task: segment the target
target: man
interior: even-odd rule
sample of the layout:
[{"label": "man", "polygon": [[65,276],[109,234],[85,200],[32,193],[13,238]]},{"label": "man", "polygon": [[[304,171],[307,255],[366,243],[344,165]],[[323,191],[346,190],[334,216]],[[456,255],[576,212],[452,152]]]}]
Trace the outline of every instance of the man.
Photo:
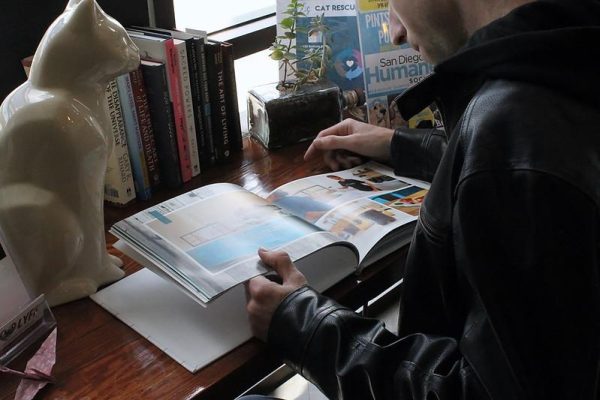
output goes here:
[{"label": "man", "polygon": [[[345,168],[357,161],[348,151],[392,163],[398,173],[426,176],[435,169],[437,154],[442,155],[420,215],[408,257],[400,314],[399,333],[396,337],[376,321],[360,317],[304,285],[305,281],[284,253],[259,251],[260,257],[283,277],[282,285],[259,277],[249,281],[247,307],[255,334],[331,398],[358,399],[600,399],[600,133],[596,123],[600,116],[600,75],[592,60],[600,54],[600,2],[593,0],[391,0],[392,33],[397,42],[407,41],[437,67],[433,75],[405,93],[398,104],[405,119],[434,100],[441,109],[449,138],[447,144],[437,138],[411,135],[347,121],[322,132],[307,152],[307,157],[322,152],[332,169]],[[414,154],[420,154],[417,171],[409,169]]]},{"label": "man", "polygon": [[339,176],[335,175],[327,175],[327,178],[337,181],[340,186],[344,189],[351,188],[360,191],[378,191],[379,189],[367,182],[356,179],[348,178],[343,178]]}]

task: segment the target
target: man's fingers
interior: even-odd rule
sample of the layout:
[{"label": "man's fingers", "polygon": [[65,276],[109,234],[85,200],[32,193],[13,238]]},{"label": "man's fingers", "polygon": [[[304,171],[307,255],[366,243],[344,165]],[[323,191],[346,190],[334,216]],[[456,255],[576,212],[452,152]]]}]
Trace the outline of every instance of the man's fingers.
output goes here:
[{"label": "man's fingers", "polygon": [[328,149],[319,148],[320,142],[321,139],[327,137],[348,136],[352,134],[355,130],[353,126],[356,121],[352,119],[346,119],[339,123],[323,130],[319,133],[307,150],[304,156],[304,160],[308,160],[313,157],[317,155],[321,151]]},{"label": "man's fingers", "polygon": [[330,127],[323,130],[319,133],[317,137],[320,138],[333,135],[336,136],[346,136],[351,134],[354,132],[353,125],[356,121],[352,119],[346,119]]},{"label": "man's fingers", "polygon": [[338,150],[343,150],[354,151],[357,146],[357,135],[351,135],[349,136],[329,136],[318,138],[314,140],[312,146],[321,151]]},{"label": "man's fingers", "polygon": [[258,252],[259,256],[263,262],[274,270],[282,278],[284,282],[288,280],[295,269],[287,253],[282,251],[269,251],[261,248]]},{"label": "man's fingers", "polygon": [[248,297],[256,296],[256,294],[261,292],[262,289],[266,286],[275,285],[275,283],[263,276],[259,275],[245,282],[246,296],[248,301]]},{"label": "man's fingers", "polygon": [[288,254],[283,251],[268,251],[264,249],[259,249],[258,254],[262,261],[273,269],[283,280],[282,284],[284,285],[289,284],[293,286],[300,286],[306,284],[306,279],[297,269],[292,262]]}]

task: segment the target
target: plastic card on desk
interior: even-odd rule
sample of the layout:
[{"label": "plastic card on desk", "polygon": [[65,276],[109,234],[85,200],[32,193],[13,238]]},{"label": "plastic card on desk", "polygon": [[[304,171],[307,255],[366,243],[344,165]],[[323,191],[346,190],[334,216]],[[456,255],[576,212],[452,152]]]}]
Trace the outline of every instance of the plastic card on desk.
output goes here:
[{"label": "plastic card on desk", "polygon": [[43,294],[30,303],[10,320],[0,326],[0,365],[6,365],[30,346],[49,332],[57,325]]},{"label": "plastic card on desk", "polygon": [[56,322],[42,294],[33,300],[28,294],[18,274],[10,257],[6,256],[0,260],[0,303],[2,307],[0,311],[0,365],[6,365],[27,348],[49,332],[56,326]]},{"label": "plastic card on desk", "polygon": [[0,308],[0,325],[12,318],[17,311],[21,309],[32,300],[21,280],[10,257],[6,256],[0,256],[0,304],[2,305]]}]

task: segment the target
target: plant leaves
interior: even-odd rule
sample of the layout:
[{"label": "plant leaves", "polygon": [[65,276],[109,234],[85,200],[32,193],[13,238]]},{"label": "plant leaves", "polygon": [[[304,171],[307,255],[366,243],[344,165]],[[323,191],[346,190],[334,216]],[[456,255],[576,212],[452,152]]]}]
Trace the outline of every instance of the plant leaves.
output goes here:
[{"label": "plant leaves", "polygon": [[284,54],[280,49],[276,49],[270,54],[270,58],[277,61],[281,60],[284,58]]},{"label": "plant leaves", "polygon": [[295,22],[295,19],[291,17],[288,17],[281,20],[280,24],[283,28],[290,29],[294,26]]}]

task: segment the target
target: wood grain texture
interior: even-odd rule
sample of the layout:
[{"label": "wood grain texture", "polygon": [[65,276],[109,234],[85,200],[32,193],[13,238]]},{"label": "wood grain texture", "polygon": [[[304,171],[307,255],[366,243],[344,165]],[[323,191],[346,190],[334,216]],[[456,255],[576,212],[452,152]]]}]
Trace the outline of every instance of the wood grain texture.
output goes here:
[{"label": "wood grain texture", "polygon": [[[280,365],[281,361],[267,350],[261,342],[252,339],[194,374],[189,372],[140,335],[89,299],[83,299],[53,308],[58,323],[57,362],[53,371],[57,383],[47,386],[40,394],[39,399],[129,399],[232,399]],[[265,195],[278,186],[292,180],[327,171],[321,160],[303,161],[303,153],[309,144],[302,144],[269,152],[253,141],[245,139],[243,152],[235,155],[230,163],[208,169],[179,190],[167,190],[157,193],[150,201],[140,202],[126,208],[105,208],[106,228],[117,221],[159,202],[199,186],[217,182],[236,183],[259,195]],[[389,256],[372,266],[361,277],[348,277],[326,293],[344,304],[355,309],[400,278],[406,253],[405,249]],[[13,400],[19,379],[0,374],[0,400]],[[123,259],[125,272],[129,275],[142,267],[111,247],[116,239],[107,233],[109,251]],[[13,368],[23,370],[30,351],[11,364]]]}]

